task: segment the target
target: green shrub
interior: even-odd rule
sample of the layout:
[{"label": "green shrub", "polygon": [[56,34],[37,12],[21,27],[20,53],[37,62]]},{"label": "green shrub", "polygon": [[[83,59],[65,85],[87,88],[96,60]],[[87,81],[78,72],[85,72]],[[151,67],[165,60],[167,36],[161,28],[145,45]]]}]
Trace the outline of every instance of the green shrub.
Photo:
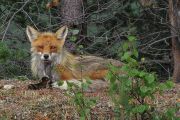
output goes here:
[{"label": "green shrub", "polygon": [[85,120],[90,119],[90,111],[92,107],[96,105],[96,102],[97,98],[93,97],[89,98],[91,97],[86,97],[84,93],[88,88],[88,87],[91,83],[91,81],[89,80],[85,81],[87,82],[82,82],[80,86],[76,84],[72,83],[69,83],[68,81],[68,90],[67,95],[70,96],[71,99],[75,105],[80,117],[80,120]]},{"label": "green shrub", "polygon": [[15,78],[19,76],[28,76],[29,78],[31,71],[30,73],[30,68],[29,64],[30,60],[30,56],[26,50],[21,47],[16,48],[12,49],[8,46],[11,46],[7,44],[9,44],[9,42],[0,42],[0,78],[12,78],[16,77]]},{"label": "green shrub", "polygon": [[[107,74],[107,79],[108,79],[110,83],[109,92],[113,102],[114,102],[115,106],[116,117],[119,118],[128,120],[135,119],[143,120],[146,119],[154,119],[154,114],[158,111],[155,111],[156,107],[153,105],[153,101],[155,98],[155,94],[169,88],[173,88],[173,82],[169,81],[168,81],[164,83],[159,83],[157,79],[157,75],[154,73],[147,72],[145,68],[142,68],[138,61],[137,62],[138,57],[138,53],[136,45],[136,37],[134,36],[128,36],[128,41],[124,42],[123,46],[120,49],[121,54],[120,52],[121,59],[125,64],[120,68],[110,65],[110,70],[108,76]],[[174,115],[174,111],[170,110],[168,113],[171,115],[170,119],[175,119]],[[163,118],[164,114],[156,114],[159,118]],[[116,75],[118,74],[114,74],[120,71],[123,71],[124,74]]]}]

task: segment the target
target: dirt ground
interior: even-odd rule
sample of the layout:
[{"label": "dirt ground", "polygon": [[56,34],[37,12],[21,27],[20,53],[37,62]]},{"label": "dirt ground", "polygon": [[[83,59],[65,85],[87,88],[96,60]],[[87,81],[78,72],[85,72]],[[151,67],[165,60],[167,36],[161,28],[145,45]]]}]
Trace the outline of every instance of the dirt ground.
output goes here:
[{"label": "dirt ground", "polygon": [[[49,89],[33,90],[29,90],[27,89],[27,85],[31,83],[34,83],[36,81],[29,81],[31,80],[26,81],[12,80],[0,80],[0,120],[15,120],[13,119],[22,120],[74,120],[79,119],[79,117],[76,108],[75,108],[73,103],[70,99],[70,98],[65,95],[66,91],[65,90],[61,90],[57,88]],[[92,87],[99,88],[94,91],[85,93],[86,97],[98,97],[98,100],[96,106],[94,106],[91,110],[91,119],[100,120],[109,120],[113,119],[114,114],[113,110],[113,106],[111,101],[107,94],[107,86],[105,85],[101,88],[97,85],[95,85],[91,87],[95,89]],[[170,90],[166,91],[165,91],[163,95],[158,95],[156,100],[155,102],[159,105],[159,109],[163,109],[169,107],[175,106],[179,101],[180,103],[180,84],[176,84],[174,88]],[[10,89],[6,89],[2,87],[5,85],[14,85],[14,88]],[[180,111],[178,111],[176,115],[180,117]]]}]

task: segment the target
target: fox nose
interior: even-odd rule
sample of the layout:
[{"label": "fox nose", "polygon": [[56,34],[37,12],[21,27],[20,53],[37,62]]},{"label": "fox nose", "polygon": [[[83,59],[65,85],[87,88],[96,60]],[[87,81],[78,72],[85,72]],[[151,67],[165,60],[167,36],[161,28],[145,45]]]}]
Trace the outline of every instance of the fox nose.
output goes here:
[{"label": "fox nose", "polygon": [[44,59],[47,60],[48,60],[49,56],[48,54],[44,54]]}]

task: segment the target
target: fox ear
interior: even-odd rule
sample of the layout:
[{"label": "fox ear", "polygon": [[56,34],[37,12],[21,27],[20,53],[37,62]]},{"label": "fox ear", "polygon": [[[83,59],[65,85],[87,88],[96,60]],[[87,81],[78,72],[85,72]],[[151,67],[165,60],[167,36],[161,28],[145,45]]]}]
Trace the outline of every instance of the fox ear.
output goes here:
[{"label": "fox ear", "polygon": [[68,27],[66,26],[61,27],[59,30],[57,30],[56,34],[57,38],[61,40],[65,40],[68,33]]},{"label": "fox ear", "polygon": [[31,42],[36,39],[37,39],[39,32],[32,27],[31,26],[27,26],[26,31],[26,33],[28,37],[30,42]]}]

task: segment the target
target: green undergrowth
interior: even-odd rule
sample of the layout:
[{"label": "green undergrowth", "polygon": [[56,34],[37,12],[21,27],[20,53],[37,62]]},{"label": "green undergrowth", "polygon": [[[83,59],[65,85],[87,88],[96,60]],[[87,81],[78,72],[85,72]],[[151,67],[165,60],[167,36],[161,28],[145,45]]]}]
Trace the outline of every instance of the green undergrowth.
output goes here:
[{"label": "green undergrowth", "polygon": [[[173,108],[165,110],[168,112],[160,113],[157,109],[157,105],[153,103],[156,98],[156,94],[160,94],[165,90],[170,89],[174,86],[173,81],[169,80],[163,83],[158,82],[157,76],[156,73],[150,72],[149,72],[144,68],[141,65],[137,59],[139,58],[138,53],[136,41],[137,40],[135,36],[128,36],[128,41],[125,41],[122,47],[120,50],[121,62],[122,60],[125,64],[120,68],[110,65],[110,69],[109,73],[107,77],[110,83],[109,88],[109,94],[111,98],[115,105],[115,106],[114,110],[116,114],[116,118],[120,118],[123,120],[130,120],[134,119],[139,120],[143,120],[147,119],[152,120],[175,120],[179,119],[174,115],[178,108]],[[122,73],[124,74],[115,74],[119,72],[120,71],[124,72]]]}]

